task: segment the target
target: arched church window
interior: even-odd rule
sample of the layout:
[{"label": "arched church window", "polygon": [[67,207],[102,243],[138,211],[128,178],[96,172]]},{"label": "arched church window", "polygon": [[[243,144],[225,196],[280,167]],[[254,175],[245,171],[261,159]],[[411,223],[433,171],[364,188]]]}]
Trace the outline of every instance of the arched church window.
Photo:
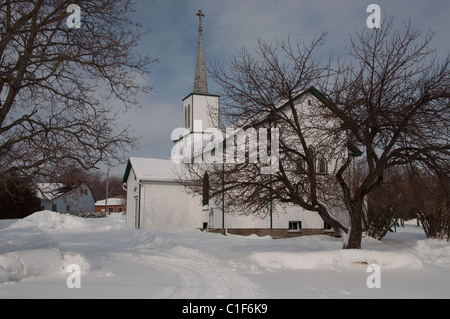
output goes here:
[{"label": "arched church window", "polygon": [[327,162],[325,158],[323,157],[322,156],[319,160],[318,165],[318,169],[319,169],[318,173],[323,174],[327,174],[328,172]]},{"label": "arched church window", "polygon": [[315,150],[313,146],[309,146],[308,148],[308,152],[310,156],[314,161],[315,159]]},{"label": "arched church window", "polygon": [[[308,149],[308,154],[310,157],[313,163],[314,170],[315,172],[316,166],[316,154],[315,150],[313,146],[309,146]],[[306,162],[305,165],[307,165]]]},{"label": "arched church window", "polygon": [[187,113],[187,128],[190,128],[191,124],[190,126],[191,122],[191,108],[190,104],[188,104]]},{"label": "arched church window", "polygon": [[299,157],[296,162],[296,168],[297,172],[302,173],[306,172],[305,171],[305,163],[303,158]]}]

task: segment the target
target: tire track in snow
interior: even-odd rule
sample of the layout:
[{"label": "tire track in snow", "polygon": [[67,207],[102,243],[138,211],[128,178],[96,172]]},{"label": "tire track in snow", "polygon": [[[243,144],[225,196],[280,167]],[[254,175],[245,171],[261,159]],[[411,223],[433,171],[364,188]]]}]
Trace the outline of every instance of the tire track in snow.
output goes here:
[{"label": "tire track in snow", "polygon": [[163,252],[158,250],[140,248],[139,252],[127,253],[111,253],[110,257],[155,267],[174,274],[177,279],[177,284],[169,290],[167,290],[167,298],[179,299],[192,298],[252,298],[261,297],[260,289],[248,279],[238,273],[235,269],[226,267],[221,261],[213,256],[188,248],[180,246],[176,246]]}]

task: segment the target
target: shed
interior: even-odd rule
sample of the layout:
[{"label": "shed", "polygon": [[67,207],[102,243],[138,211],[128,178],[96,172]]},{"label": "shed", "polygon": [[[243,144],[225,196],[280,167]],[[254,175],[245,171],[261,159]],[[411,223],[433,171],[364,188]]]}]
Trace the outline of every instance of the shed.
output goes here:
[{"label": "shed", "polygon": [[139,158],[133,157],[129,159],[124,176],[123,183],[127,189],[127,226],[139,228],[164,227],[172,227],[177,226],[195,228],[203,228],[208,221],[208,212],[202,211],[202,200],[200,196],[187,194],[184,187],[177,182],[175,173],[179,166],[169,159]]}]

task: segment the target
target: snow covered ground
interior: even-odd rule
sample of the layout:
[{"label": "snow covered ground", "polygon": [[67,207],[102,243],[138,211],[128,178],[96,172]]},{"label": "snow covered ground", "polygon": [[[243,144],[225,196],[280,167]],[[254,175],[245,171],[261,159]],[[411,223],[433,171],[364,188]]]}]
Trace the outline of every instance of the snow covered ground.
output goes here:
[{"label": "snow covered ground", "polygon": [[[15,298],[185,298],[193,299],[278,298],[450,298],[450,243],[443,241],[425,239],[424,231],[411,224],[390,234],[382,241],[365,238],[362,250],[341,250],[342,240],[326,236],[313,236],[275,240],[268,237],[222,235],[191,229],[157,229],[139,230],[126,228],[124,218],[120,215],[99,219],[84,219],[45,211],[36,213],[22,220],[12,220],[0,221],[0,299]],[[380,284],[380,288],[369,288],[367,283],[376,281]],[[379,272],[369,268],[371,264],[379,267]],[[81,272],[79,277],[77,271],[69,265],[76,265]]]}]

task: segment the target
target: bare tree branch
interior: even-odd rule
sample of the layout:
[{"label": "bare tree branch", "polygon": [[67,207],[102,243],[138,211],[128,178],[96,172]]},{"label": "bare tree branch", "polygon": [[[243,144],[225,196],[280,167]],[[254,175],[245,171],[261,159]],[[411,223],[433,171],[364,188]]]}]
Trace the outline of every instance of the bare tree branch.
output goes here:
[{"label": "bare tree branch", "polygon": [[[38,0],[30,1],[8,0],[0,4],[0,170],[3,174],[14,171],[24,175],[56,176],[66,167],[78,166],[87,169],[93,168],[106,159],[123,161],[124,151],[137,145],[137,139],[131,135],[130,128],[120,124],[120,114],[125,110],[136,105],[135,95],[140,92],[147,92],[152,89],[140,80],[148,71],[147,66],[155,60],[147,56],[141,56],[134,50],[142,36],[146,34],[129,17],[134,11],[133,0],[108,1],[104,0],[87,1],[57,0],[48,1]],[[81,28],[69,28],[66,23],[70,14],[67,9],[70,4],[79,4],[81,12]]]}]

